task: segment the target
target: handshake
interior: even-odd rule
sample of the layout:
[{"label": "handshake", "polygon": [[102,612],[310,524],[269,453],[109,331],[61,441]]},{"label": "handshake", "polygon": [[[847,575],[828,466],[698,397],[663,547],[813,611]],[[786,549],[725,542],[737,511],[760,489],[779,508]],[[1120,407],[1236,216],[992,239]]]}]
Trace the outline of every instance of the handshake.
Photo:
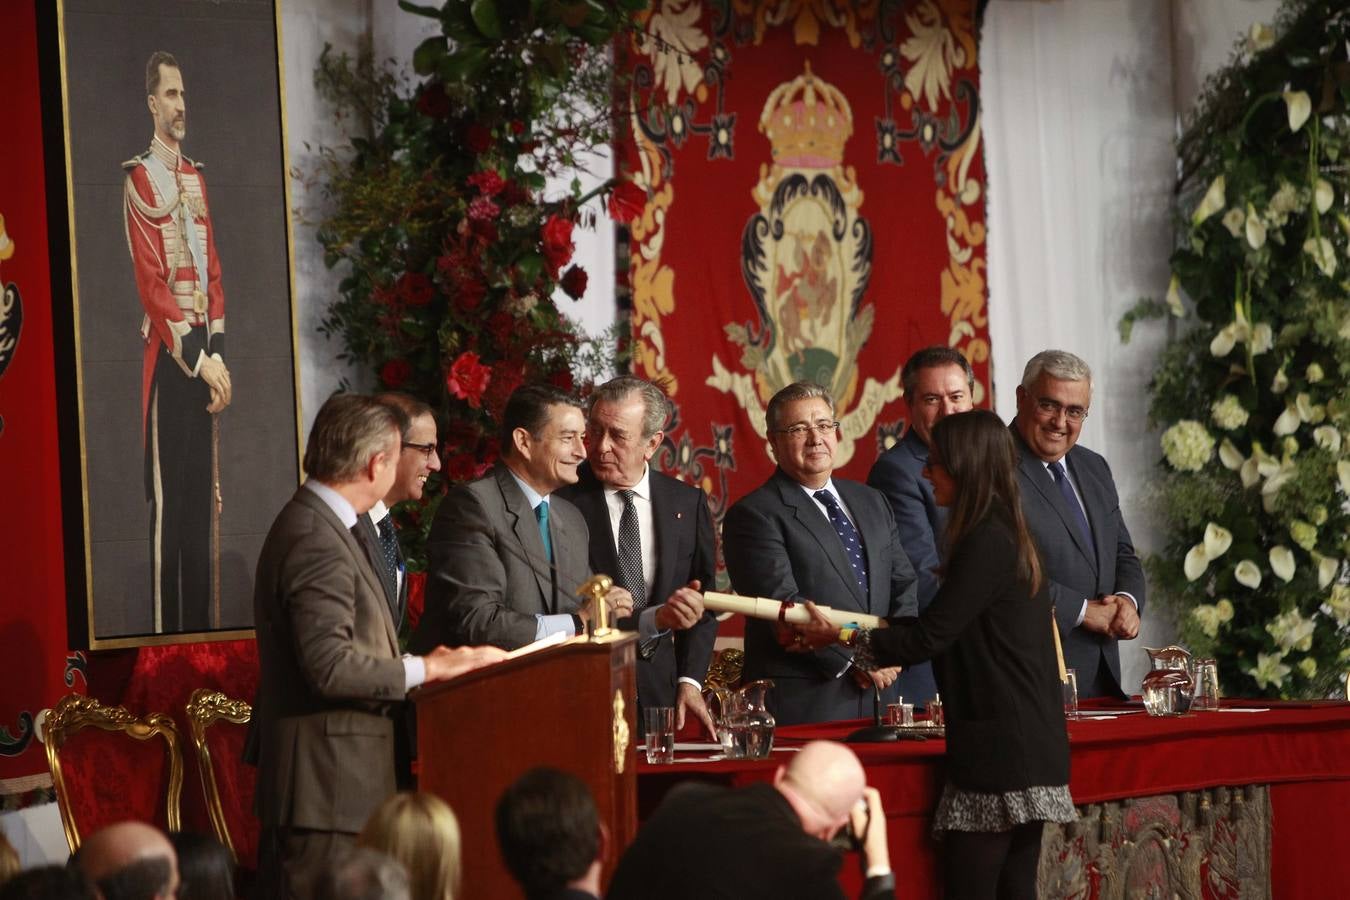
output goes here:
[{"label": "handshake", "polygon": [[1115,637],[1122,640],[1130,640],[1138,635],[1140,621],[1136,605],[1129,597],[1118,594],[1111,594],[1088,600],[1082,626],[1086,630]]}]

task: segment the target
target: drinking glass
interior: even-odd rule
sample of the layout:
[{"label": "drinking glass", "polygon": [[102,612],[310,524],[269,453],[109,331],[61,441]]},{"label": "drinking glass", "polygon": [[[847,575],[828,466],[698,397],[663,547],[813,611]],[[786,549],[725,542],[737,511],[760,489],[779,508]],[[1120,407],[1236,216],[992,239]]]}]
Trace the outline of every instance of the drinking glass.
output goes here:
[{"label": "drinking glass", "polygon": [[647,762],[653,764],[673,764],[675,736],[674,731],[674,709],[670,707],[651,707],[644,710],[646,731],[646,754]]},{"label": "drinking glass", "polygon": [[1067,668],[1065,672],[1062,684],[1063,701],[1066,719],[1077,719],[1079,710],[1078,703],[1078,690],[1075,668]]}]

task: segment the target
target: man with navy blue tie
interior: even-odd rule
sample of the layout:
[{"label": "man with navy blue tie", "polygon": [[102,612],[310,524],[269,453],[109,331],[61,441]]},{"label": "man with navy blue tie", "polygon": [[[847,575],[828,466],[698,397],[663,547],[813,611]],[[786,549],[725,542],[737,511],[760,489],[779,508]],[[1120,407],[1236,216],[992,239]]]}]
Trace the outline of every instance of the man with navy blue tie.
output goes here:
[{"label": "man with navy blue tie", "polygon": [[1145,601],[1145,576],[1121,513],[1119,499],[1109,465],[1103,457],[1076,444],[1091,403],[1092,379],[1090,367],[1073,353],[1047,349],[1028,361],[1017,394],[1017,415],[1011,426],[1021,457],[1018,470],[1024,514],[1041,554],[1044,574],[1048,577],[1066,664],[1077,671],[1079,697],[1122,696],[1118,640],[1136,638]]},{"label": "man with navy blue tie", "polygon": [[[765,410],[769,444],[779,466],[769,481],[730,507],[723,522],[724,554],[732,585],[739,594],[799,602],[810,600],[824,606],[890,618],[917,615],[915,574],[900,541],[891,507],[881,492],[860,483],[832,477],[839,425],[831,396],[822,385],[798,381],[774,394]],[[882,701],[894,700],[897,668],[865,673],[853,667],[849,649],[836,645],[809,652],[788,652],[782,643],[794,633],[770,622],[750,618],[745,625],[745,679],[772,678],[771,709],[780,725],[865,717],[873,712],[874,687],[882,691]]]},{"label": "man with navy blue tie", "polygon": [[[967,359],[953,347],[933,346],[914,352],[902,369],[904,395],[909,415],[908,427],[902,439],[878,458],[868,475],[867,483],[886,495],[894,514],[902,546],[916,572],[918,583],[917,601],[920,613],[928,607],[939,588],[938,568],[941,562],[942,540],[947,511],[937,504],[931,483],[921,474],[928,461],[930,436],[933,426],[945,416],[973,409],[974,374]],[[926,661],[905,669],[898,680],[899,691],[907,701],[925,703],[932,699],[937,689],[930,662]]]}]

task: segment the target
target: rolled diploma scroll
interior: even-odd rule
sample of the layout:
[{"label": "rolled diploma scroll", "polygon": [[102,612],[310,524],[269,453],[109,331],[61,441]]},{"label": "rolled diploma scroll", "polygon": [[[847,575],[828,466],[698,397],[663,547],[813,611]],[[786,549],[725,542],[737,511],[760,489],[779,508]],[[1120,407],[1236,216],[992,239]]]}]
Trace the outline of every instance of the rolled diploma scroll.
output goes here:
[{"label": "rolled diploma scroll", "polygon": [[[793,624],[805,624],[811,621],[811,617],[804,604],[793,602],[786,611],[782,611],[783,603],[777,600],[759,597],[751,597],[708,591],[703,594],[705,607],[711,611],[737,613],[759,619],[781,621]],[[829,619],[831,623],[840,628],[850,625],[855,625],[862,628],[876,628],[882,626],[882,619],[874,615],[851,611],[838,610],[818,605],[817,609]]]}]

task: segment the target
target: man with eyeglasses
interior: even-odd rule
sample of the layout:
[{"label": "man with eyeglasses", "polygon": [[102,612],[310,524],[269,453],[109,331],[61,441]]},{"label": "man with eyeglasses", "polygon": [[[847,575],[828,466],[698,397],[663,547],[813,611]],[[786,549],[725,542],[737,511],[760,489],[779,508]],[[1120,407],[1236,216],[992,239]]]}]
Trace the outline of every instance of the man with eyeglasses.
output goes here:
[{"label": "man with eyeglasses", "polygon": [[[929,458],[929,443],[933,426],[948,415],[973,409],[974,372],[962,352],[946,346],[931,346],[915,352],[906,362],[901,372],[909,421],[904,437],[879,456],[868,475],[867,483],[886,495],[894,513],[901,542],[918,578],[917,599],[920,613],[929,606],[938,589],[941,543],[946,521],[946,509],[937,504],[932,485],[922,474]],[[926,703],[938,692],[930,661],[925,661],[904,669],[899,679],[899,692],[907,701]]]},{"label": "man with eyeglasses", "polygon": [[1048,350],[1037,354],[1027,364],[1017,392],[1017,415],[1011,426],[1021,457],[1019,471],[1024,514],[1038,546],[1050,589],[1067,666],[1076,669],[1080,697],[1125,696],[1121,683],[1118,640],[1136,638],[1145,601],[1145,577],[1122,516],[1113,477],[1105,458],[1077,444],[1092,399],[1091,370],[1082,359],[1066,351]]},{"label": "man with eyeglasses", "polygon": [[[723,522],[724,555],[733,587],[739,594],[799,602],[810,600],[825,606],[886,617],[917,616],[916,576],[900,542],[893,512],[883,494],[863,484],[832,477],[839,428],[829,392],[819,384],[799,381],[778,391],[765,409],[769,442],[779,467],[766,483],[730,507]],[[873,711],[874,687],[880,690],[883,703],[895,700],[897,668],[863,672],[853,667],[850,648],[835,645],[809,652],[788,652],[786,645],[796,634],[775,623],[751,619],[745,625],[745,678],[774,680],[771,709],[780,724],[828,721],[869,716]]]},{"label": "man with eyeglasses", "polygon": [[[428,573],[425,610],[409,644],[413,653],[442,643],[452,646],[490,644],[510,651],[558,632],[570,636],[585,633],[595,613],[593,598],[582,602],[574,592],[593,575],[588,560],[589,531],[578,508],[554,492],[578,480],[578,468],[587,456],[583,440],[587,423],[576,397],[547,385],[524,385],[512,393],[502,414],[501,458],[486,476],[450,489],[438,509],[427,541]],[[603,599],[612,613],[624,617],[632,612],[632,594],[617,585]]]}]

